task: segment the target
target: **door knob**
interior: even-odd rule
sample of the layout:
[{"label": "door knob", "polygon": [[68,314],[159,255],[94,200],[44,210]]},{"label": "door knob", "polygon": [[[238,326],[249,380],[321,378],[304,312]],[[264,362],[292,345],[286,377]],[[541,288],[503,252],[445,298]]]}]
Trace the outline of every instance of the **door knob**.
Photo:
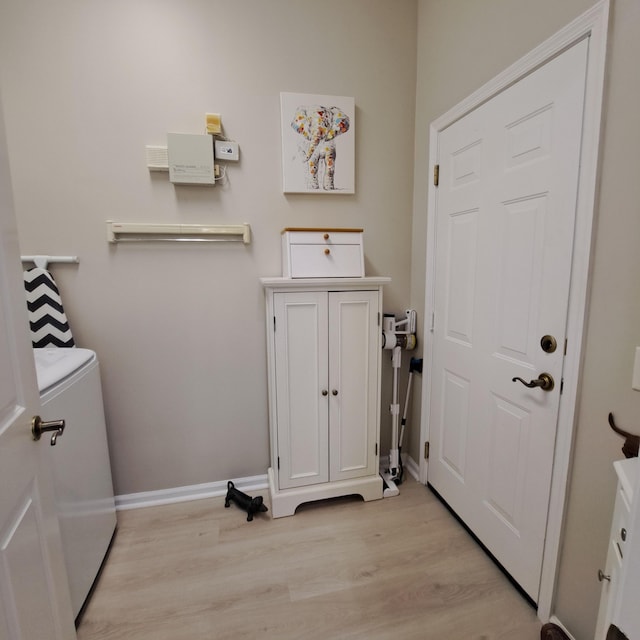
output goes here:
[{"label": "door knob", "polygon": [[321,393],[322,393],[322,396],[327,396],[328,394],[328,390],[324,389],[323,389]]},{"label": "door knob", "polygon": [[525,386],[529,388],[534,388],[538,387],[545,391],[551,391],[554,387],[554,379],[550,374],[546,373],[541,373],[538,378],[527,382],[520,377],[516,377],[512,378],[513,382],[519,381]]},{"label": "door knob", "polygon": [[57,436],[62,436],[65,428],[65,420],[44,421],[37,415],[32,418],[32,432],[33,440],[38,441],[41,437],[42,433],[47,432],[53,432],[51,438],[51,446],[56,446]]},{"label": "door knob", "polygon": [[543,351],[547,353],[554,353],[557,348],[557,342],[555,338],[551,335],[547,334],[541,338],[540,344]]},{"label": "door knob", "polygon": [[338,394],[338,390],[337,389],[333,389],[332,391],[332,395],[335,396],[339,395]]}]

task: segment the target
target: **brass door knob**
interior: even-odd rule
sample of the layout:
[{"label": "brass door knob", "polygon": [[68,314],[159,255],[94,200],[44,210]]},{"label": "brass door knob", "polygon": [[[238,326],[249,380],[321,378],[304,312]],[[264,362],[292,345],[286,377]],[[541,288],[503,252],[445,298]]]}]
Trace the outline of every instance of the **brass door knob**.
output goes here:
[{"label": "brass door knob", "polygon": [[65,420],[44,421],[37,415],[32,418],[32,432],[33,440],[38,441],[41,437],[42,433],[47,432],[53,432],[51,438],[50,446],[55,446],[57,441],[57,436],[62,436],[65,428]]},{"label": "brass door knob", "polygon": [[543,351],[547,353],[554,353],[557,348],[557,342],[555,338],[551,335],[547,334],[541,338],[540,345]]}]

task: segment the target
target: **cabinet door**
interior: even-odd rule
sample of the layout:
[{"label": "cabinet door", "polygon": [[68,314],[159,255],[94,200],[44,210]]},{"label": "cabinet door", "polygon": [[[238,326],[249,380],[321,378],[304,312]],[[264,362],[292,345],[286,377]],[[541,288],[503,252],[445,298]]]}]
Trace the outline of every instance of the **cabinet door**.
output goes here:
[{"label": "cabinet door", "polygon": [[379,295],[377,291],[330,292],[329,299],[329,450],[330,480],[342,480],[376,474],[376,448],[378,428],[378,363],[380,345],[378,321]]},{"label": "cabinet door", "polygon": [[275,330],[275,363],[278,467],[278,483],[280,489],[304,486],[328,481],[328,386],[328,357],[327,292],[293,292],[274,294]]},{"label": "cabinet door", "polygon": [[621,539],[621,530],[628,528],[629,506],[619,481],[614,508],[609,545],[605,566],[603,573],[607,578],[601,577],[601,597],[595,636],[595,640],[605,640],[609,626],[613,619],[613,615],[623,559],[623,548],[625,544],[626,534]]},{"label": "cabinet door", "polygon": [[595,640],[605,640],[609,626],[612,621],[614,605],[618,582],[620,577],[621,561],[622,560],[614,540],[609,540],[609,549],[605,566],[604,573],[608,578],[602,581],[601,592],[601,600],[595,635]]}]

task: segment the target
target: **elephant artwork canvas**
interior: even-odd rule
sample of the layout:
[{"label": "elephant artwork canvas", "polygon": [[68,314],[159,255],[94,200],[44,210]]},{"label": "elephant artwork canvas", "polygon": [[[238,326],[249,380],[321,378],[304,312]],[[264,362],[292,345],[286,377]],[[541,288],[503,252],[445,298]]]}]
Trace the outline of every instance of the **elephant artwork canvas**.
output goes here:
[{"label": "elephant artwork canvas", "polygon": [[283,164],[283,184],[285,193],[341,194],[353,194],[355,189],[355,100],[351,97],[289,93],[281,93],[281,113]]}]

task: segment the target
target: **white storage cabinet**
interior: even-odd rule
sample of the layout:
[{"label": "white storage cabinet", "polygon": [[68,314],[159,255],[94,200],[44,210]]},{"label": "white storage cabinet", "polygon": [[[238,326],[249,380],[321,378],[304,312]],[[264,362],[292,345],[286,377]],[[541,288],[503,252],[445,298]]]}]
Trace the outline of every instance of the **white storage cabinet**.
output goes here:
[{"label": "white storage cabinet", "polygon": [[618,480],[608,551],[604,570],[599,570],[598,578],[602,583],[601,597],[595,636],[595,640],[605,640],[610,625],[613,620],[614,609],[618,595],[620,578],[630,531],[630,514],[634,499],[634,491],[638,469],[638,458],[631,458],[614,462],[614,466]]},{"label": "white storage cabinet", "polygon": [[302,502],[359,493],[366,501],[382,498],[383,484],[379,475],[380,377],[381,348],[382,288],[389,278],[315,279],[263,278],[262,283],[266,293],[271,462],[268,474],[273,518],[292,515]]}]

